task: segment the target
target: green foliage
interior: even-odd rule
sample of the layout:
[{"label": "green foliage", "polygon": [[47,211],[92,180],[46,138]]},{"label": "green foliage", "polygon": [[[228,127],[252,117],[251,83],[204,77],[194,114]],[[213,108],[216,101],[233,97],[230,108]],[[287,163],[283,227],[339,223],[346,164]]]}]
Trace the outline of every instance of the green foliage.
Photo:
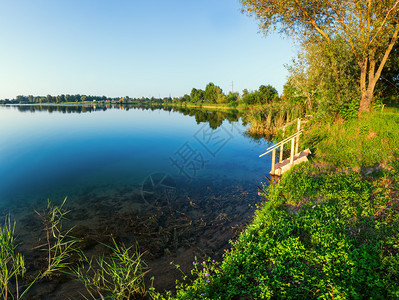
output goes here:
[{"label": "green foliage", "polygon": [[91,102],[94,100],[101,101],[112,100],[116,101],[121,98],[108,98],[104,96],[79,95],[79,94],[73,95],[65,94],[67,95],[62,94],[55,96],[50,95],[44,96],[35,96],[31,95],[27,96],[19,95],[14,99],[10,100],[6,99],[6,103],[22,104],[39,103],[59,103],[59,104],[71,102],[76,102],[87,101]]},{"label": "green foliage", "polygon": [[226,97],[227,102],[235,106],[239,105],[238,104],[239,99],[239,95],[237,92],[233,93],[234,92],[229,92],[229,93]]},{"label": "green foliage", "polygon": [[230,105],[231,107],[236,108],[238,106],[238,102],[234,101],[230,101],[229,103],[229,107]]},{"label": "green foliage", "polygon": [[[359,67],[353,54],[341,39],[335,39],[332,41],[320,43],[314,47],[310,47],[310,51],[316,52],[313,56],[312,60],[317,59],[317,64],[312,63],[315,72],[314,76],[320,77],[319,92],[320,96],[319,103],[319,107],[320,113],[340,114],[346,120],[357,117],[357,113],[359,108],[360,92],[357,87],[359,80]],[[315,50],[316,46],[320,49]]]},{"label": "green foliage", "polygon": [[186,103],[190,102],[190,96],[187,94],[186,94],[181,98],[181,102],[185,102]]},{"label": "green foliage", "polygon": [[261,85],[258,90],[249,93],[249,92],[245,90],[242,97],[241,101],[245,104],[250,105],[260,105],[270,103],[279,99],[277,90],[273,87],[270,85],[266,85],[268,86]]},{"label": "green foliage", "polygon": [[[316,163],[303,163],[286,172],[280,182],[270,186],[263,186],[260,193],[266,201],[258,207],[253,221],[232,245],[232,249],[226,252],[224,260],[206,280],[201,274],[189,285],[180,286],[176,298],[183,299],[397,299],[399,295],[399,190],[399,117],[397,113],[388,112],[376,113],[358,119],[336,124],[309,122],[311,129],[307,129],[305,143],[316,151]],[[364,171],[357,173],[351,169]]]},{"label": "green foliage", "polygon": [[217,86],[212,83],[208,83],[205,89],[205,100],[210,102],[212,103],[216,103],[219,101],[217,100],[222,101],[224,96],[221,88]]},{"label": "green foliage", "polygon": [[339,107],[339,111],[341,116],[344,120],[349,120],[354,119],[358,117],[358,114],[359,102],[357,98],[353,98],[351,99],[347,99],[344,104],[343,104]]},{"label": "green foliage", "polygon": [[203,90],[199,89],[193,88],[190,94],[190,100],[192,103],[196,103],[204,101],[205,97],[205,92]]},{"label": "green foliage", "polygon": [[384,174],[374,184],[364,179],[360,174],[326,173],[322,174],[315,172],[314,167],[308,163],[295,168],[277,184],[265,189],[269,200],[258,208],[254,220],[234,244],[232,250],[227,252],[224,260],[216,272],[209,277],[208,283],[203,276],[199,276],[192,285],[181,288],[177,295],[177,299],[197,299],[201,298],[208,299],[230,299],[247,298],[264,299],[277,298],[300,299],[384,299],[399,297],[399,220],[397,208],[393,209],[388,193],[380,193],[384,180],[388,177],[398,178],[398,169]]},{"label": "green foliage", "polygon": [[218,93],[216,102],[219,103],[224,104],[222,103],[227,103],[227,99],[225,95],[222,93]]},{"label": "green foliage", "polygon": [[[296,36],[304,47],[305,51],[319,51],[320,55],[330,61],[322,67],[338,81],[328,80],[327,91],[336,90],[336,103],[340,104],[351,90],[356,91],[359,96],[359,112],[369,111],[374,92],[375,85],[380,78],[381,72],[393,47],[397,41],[399,30],[397,26],[399,19],[399,12],[398,2],[393,0],[383,1],[318,1],[314,2],[304,1],[294,1],[287,5],[287,1],[277,0],[241,0],[244,10],[250,15],[258,18],[262,29],[267,33],[278,28],[280,32]],[[343,66],[353,68],[354,72],[341,72]],[[346,89],[345,82],[351,84],[351,89]],[[319,63],[315,60],[307,62],[317,65]],[[312,45],[318,48],[310,50]],[[345,64],[351,60],[354,64]],[[346,91],[341,90],[342,86]],[[356,84],[352,85],[357,80]]]},{"label": "green foliage", "polygon": [[283,89],[283,93],[282,100],[287,102],[297,104],[301,104],[306,102],[306,97],[302,95],[302,91],[301,91],[293,85],[293,84],[289,79],[284,85]]},{"label": "green foliage", "polygon": [[359,90],[357,87],[359,80],[359,67],[356,62],[354,56],[340,38],[336,38],[331,41],[312,41],[303,45],[303,51],[299,56],[298,60],[294,60],[291,66],[288,67],[290,75],[284,89],[284,97],[291,102],[297,102],[302,101],[307,107],[310,113],[314,114],[318,118],[324,120],[327,118],[334,119],[340,116],[345,119],[350,119],[356,117],[358,112],[360,95]]},{"label": "green foliage", "polygon": [[259,87],[259,91],[265,100],[266,103],[276,100],[278,100],[278,93],[276,89],[270,85],[264,86],[266,85],[262,85]]},{"label": "green foliage", "polygon": [[[183,275],[182,281],[176,280],[177,295],[173,296],[171,292],[167,293],[168,299],[185,299],[189,300],[194,299],[209,299],[203,289],[210,291],[214,285],[218,285],[219,283],[212,280],[220,274],[220,264],[214,260],[208,259],[199,263],[196,256],[193,262],[193,268],[191,271],[191,275],[198,279],[190,283],[189,278],[186,274],[184,274],[181,270],[179,265],[175,265],[177,269],[181,271]],[[172,261],[171,264],[175,264]]]}]

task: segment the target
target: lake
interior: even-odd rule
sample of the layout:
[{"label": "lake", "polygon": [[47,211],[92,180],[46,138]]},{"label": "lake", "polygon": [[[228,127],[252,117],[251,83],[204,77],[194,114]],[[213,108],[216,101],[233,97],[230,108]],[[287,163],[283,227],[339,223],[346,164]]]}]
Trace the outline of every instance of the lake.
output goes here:
[{"label": "lake", "polygon": [[[138,243],[155,277],[154,286],[161,289],[172,288],[179,273],[168,263],[173,260],[182,264],[182,268],[189,270],[193,258],[210,256],[219,259],[229,245],[228,241],[239,233],[252,216],[256,205],[261,200],[257,190],[270,168],[270,159],[257,157],[271,144],[267,141],[254,139],[245,134],[246,128],[237,112],[214,112],[184,109],[151,109],[116,106],[103,107],[51,106],[0,106],[0,211],[2,216],[10,213],[17,222],[18,237],[22,243],[20,247],[27,258],[36,259],[40,254],[30,251],[41,237],[41,223],[35,212],[44,209],[48,199],[58,205],[67,196],[66,205],[69,211],[67,225],[74,226],[74,235],[82,239],[82,248],[90,255],[100,254],[104,249],[101,243],[108,244],[112,242],[111,237],[128,245]],[[68,285],[54,284],[53,288],[45,286],[49,297],[64,294]]]}]

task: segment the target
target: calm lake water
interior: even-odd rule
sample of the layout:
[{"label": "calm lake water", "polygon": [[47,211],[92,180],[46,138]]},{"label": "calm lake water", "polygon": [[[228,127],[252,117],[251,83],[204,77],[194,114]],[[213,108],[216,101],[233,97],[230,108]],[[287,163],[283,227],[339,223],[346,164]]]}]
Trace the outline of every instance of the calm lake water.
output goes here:
[{"label": "calm lake water", "polygon": [[[0,106],[0,211],[4,215],[10,212],[17,219],[20,239],[30,239],[25,249],[27,256],[40,236],[33,236],[32,232],[41,233],[41,223],[36,218],[34,211],[42,209],[49,199],[58,204],[66,197],[72,226],[76,227],[74,234],[86,242],[81,246],[89,255],[100,254],[99,243],[110,243],[109,235],[115,237],[127,244],[138,243],[155,275],[155,286],[162,289],[173,287],[175,279],[169,263],[172,259],[184,268],[189,269],[194,256],[220,257],[230,240],[252,217],[255,205],[262,199],[257,195],[257,189],[271,165],[268,158],[258,158],[271,143],[264,140],[254,140],[245,134],[246,129],[237,113],[210,112],[187,110],[175,111],[142,109],[45,106]],[[65,293],[58,283],[50,293],[47,285],[46,292],[56,298]]]},{"label": "calm lake water", "polygon": [[139,189],[150,175],[156,173],[166,174],[177,183],[176,192],[187,183],[200,183],[201,179],[212,180],[224,185],[237,184],[247,184],[248,188],[255,191],[269,166],[268,161],[257,157],[266,147],[268,143],[256,141],[244,135],[245,128],[240,121],[232,122],[225,120],[218,128],[212,129],[207,121],[198,123],[195,118],[181,113],[161,110],[119,109],[96,110],[87,112],[65,111],[47,111],[29,107],[8,106],[0,108],[0,206],[22,205],[37,199],[50,199],[67,196],[72,198],[88,188],[97,188],[106,186],[119,187],[133,186]]}]

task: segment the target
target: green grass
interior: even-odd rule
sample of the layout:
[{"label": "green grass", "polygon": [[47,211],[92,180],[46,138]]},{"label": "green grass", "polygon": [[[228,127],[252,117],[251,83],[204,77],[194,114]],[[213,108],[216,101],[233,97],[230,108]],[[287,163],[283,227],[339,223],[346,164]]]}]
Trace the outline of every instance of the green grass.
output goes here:
[{"label": "green grass", "polygon": [[[397,153],[399,133],[398,116],[391,112],[369,114],[360,120],[330,125],[326,124],[314,124],[308,127],[306,143],[316,152],[313,162],[301,164],[285,174],[278,184],[263,188],[264,202],[258,207],[253,221],[232,245],[232,249],[226,252],[222,263],[208,265],[196,272],[198,278],[187,284],[180,284],[175,299],[395,299],[399,298],[399,164]],[[369,167],[372,172],[365,172]]]},{"label": "green grass", "polygon": [[379,165],[385,168],[390,168],[389,165],[392,160],[399,155],[399,114],[392,111],[378,112],[366,115],[359,120],[352,120],[344,123],[326,124],[312,124],[311,128],[303,134],[303,147],[309,147],[317,155],[317,159],[334,167],[343,169],[350,168],[357,171],[362,169]]}]

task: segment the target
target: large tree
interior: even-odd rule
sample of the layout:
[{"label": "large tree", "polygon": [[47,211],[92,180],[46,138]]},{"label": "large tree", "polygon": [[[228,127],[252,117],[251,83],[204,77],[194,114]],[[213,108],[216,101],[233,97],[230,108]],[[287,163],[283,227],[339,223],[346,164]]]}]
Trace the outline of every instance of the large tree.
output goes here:
[{"label": "large tree", "polygon": [[214,103],[221,102],[221,101],[223,98],[223,93],[222,89],[218,86],[214,85],[211,81],[210,83],[208,83],[205,89],[204,95],[207,102],[208,101]]},{"label": "large tree", "polygon": [[261,22],[261,27],[266,33],[272,29],[278,29],[281,33],[297,36],[306,41],[331,41],[338,38],[345,42],[355,58],[360,70],[359,79],[359,89],[361,96],[358,112],[369,111],[371,102],[376,84],[381,75],[382,70],[398,38],[399,28],[399,0],[294,0],[290,1],[284,0],[241,0],[243,6],[247,13],[257,17]]}]

